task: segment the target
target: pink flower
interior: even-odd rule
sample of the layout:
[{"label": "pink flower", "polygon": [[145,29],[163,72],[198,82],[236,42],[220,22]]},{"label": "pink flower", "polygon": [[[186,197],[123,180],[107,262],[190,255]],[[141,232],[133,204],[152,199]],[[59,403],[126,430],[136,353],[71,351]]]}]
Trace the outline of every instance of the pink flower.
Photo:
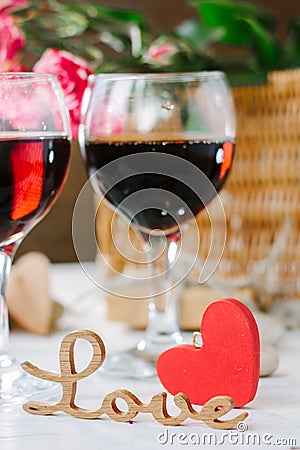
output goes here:
[{"label": "pink flower", "polygon": [[88,75],[92,74],[92,70],[89,65],[84,59],[77,57],[66,51],[48,48],[34,66],[32,71],[43,73],[49,73],[57,76],[63,90],[67,106],[69,110],[71,122],[73,137],[77,139],[78,131],[78,126],[80,122],[80,110],[82,97],[87,84]]},{"label": "pink flower", "polygon": [[1,0],[0,8],[0,12],[4,12],[16,10],[27,6],[28,5],[28,1],[26,0]]},{"label": "pink flower", "polygon": [[165,45],[150,47],[149,52],[150,57],[154,60],[162,56],[168,55],[173,52],[174,48],[172,45],[168,44],[163,44]]},{"label": "pink flower", "polygon": [[166,66],[171,64],[174,55],[178,52],[178,48],[173,44],[168,42],[164,42],[163,39],[159,38],[150,47],[146,56],[146,59],[149,63],[162,66]]},{"label": "pink flower", "polygon": [[13,18],[5,13],[0,12],[0,72],[9,71],[14,71],[15,67],[19,67],[19,56],[18,51],[24,46],[25,42],[25,38],[23,33],[20,28],[18,28],[14,22]]}]

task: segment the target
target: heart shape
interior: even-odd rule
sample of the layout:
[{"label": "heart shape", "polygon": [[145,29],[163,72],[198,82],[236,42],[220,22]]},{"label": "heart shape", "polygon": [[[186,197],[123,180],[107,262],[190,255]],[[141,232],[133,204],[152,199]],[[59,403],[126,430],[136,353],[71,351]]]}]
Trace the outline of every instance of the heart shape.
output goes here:
[{"label": "heart shape", "polygon": [[157,373],[161,382],[168,392],[174,395],[181,392],[187,395],[192,403],[202,405],[215,396],[224,395],[232,397],[236,407],[242,407],[254,398],[257,390],[260,365],[260,342],[257,324],[250,310],[240,301],[233,299],[221,299],[210,304],[204,312],[201,324],[202,347],[195,344],[183,344],[164,351],[159,357],[157,363]]},{"label": "heart shape", "polygon": [[45,255],[39,252],[29,252],[19,257],[12,267],[12,270],[8,281],[7,292],[7,299],[9,315],[20,327],[30,332],[42,335],[48,334],[50,330],[53,317],[53,309],[54,305],[49,294],[49,279],[50,261]]}]

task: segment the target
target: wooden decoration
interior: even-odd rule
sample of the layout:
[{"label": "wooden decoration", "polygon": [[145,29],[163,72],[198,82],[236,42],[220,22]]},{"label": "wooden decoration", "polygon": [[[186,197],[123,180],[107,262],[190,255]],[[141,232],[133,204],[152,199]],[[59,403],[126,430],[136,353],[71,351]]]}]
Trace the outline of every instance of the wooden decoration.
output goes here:
[{"label": "wooden decoration", "polygon": [[205,310],[201,325],[201,333],[196,333],[194,337],[194,344],[183,344],[167,350],[159,356],[157,364],[157,373],[164,387],[173,395],[182,392],[186,394],[192,403],[202,405],[211,398],[221,394],[229,396],[234,399],[235,406],[242,407],[253,399],[256,393],[259,379],[260,357],[260,346],[258,329],[254,317],[248,308],[242,303],[233,299],[224,299],[211,303]]},{"label": "wooden decoration", "polygon": [[[199,327],[204,311],[208,305],[224,296],[224,290],[196,283],[186,283],[183,288],[182,294],[179,303],[179,325],[181,330],[193,331]],[[126,295],[124,297],[110,293],[105,293],[107,316],[108,320],[113,321],[124,322],[129,325],[132,329],[137,330],[146,329],[148,318],[149,298],[140,298],[138,302],[132,300],[131,294],[127,287]],[[254,302],[253,293],[250,288],[237,289],[230,290],[230,296],[247,302]],[[133,292],[136,296],[141,295],[141,292]]]},{"label": "wooden decoration", "polygon": [[[101,338],[92,331],[85,330],[73,332],[65,336],[61,344],[60,353],[60,373],[55,373],[42,370],[27,361],[22,364],[23,369],[28,373],[42,379],[60,383],[63,391],[61,399],[58,403],[53,404],[31,401],[22,406],[27,413],[39,415],[46,415],[61,411],[78,418],[89,419],[95,419],[105,414],[115,421],[120,422],[128,422],[134,419],[138,413],[150,413],[157,422],[167,426],[178,425],[188,418],[205,422],[208,426],[218,429],[232,429],[247,418],[248,413],[244,412],[235,417],[228,420],[218,420],[235,407],[232,398],[225,396],[218,396],[208,400],[200,412],[194,409],[189,399],[185,394],[179,393],[174,397],[174,402],[180,410],[178,416],[170,416],[167,410],[167,394],[164,392],[154,395],[148,404],[143,403],[131,392],[125,389],[117,390],[106,395],[103,400],[101,407],[94,411],[87,410],[76,405],[75,399],[78,381],[92,374],[103,364],[105,357],[105,347]],[[92,345],[93,353],[90,363],[83,371],[77,372],[75,367],[74,348],[77,339],[87,340]],[[123,399],[127,405],[127,411],[122,411],[117,405],[117,399]]]},{"label": "wooden decoration", "polygon": [[19,326],[27,331],[41,335],[45,335],[49,333],[53,322],[54,304],[50,297],[49,280],[50,261],[45,255],[39,252],[30,252],[19,257],[13,265],[7,288],[7,297],[8,309],[10,318]]}]

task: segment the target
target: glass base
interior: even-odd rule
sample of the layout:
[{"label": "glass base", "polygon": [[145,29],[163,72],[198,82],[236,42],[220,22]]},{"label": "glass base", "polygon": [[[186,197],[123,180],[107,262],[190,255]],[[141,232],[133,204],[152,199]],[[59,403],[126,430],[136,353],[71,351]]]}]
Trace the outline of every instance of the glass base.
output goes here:
[{"label": "glass base", "polygon": [[24,371],[16,360],[11,360],[8,356],[0,357],[0,407],[4,405],[11,405],[15,403],[25,403],[31,399],[36,400],[49,400],[56,399],[61,389],[59,384],[40,379],[28,374]]},{"label": "glass base", "polygon": [[145,338],[139,341],[136,347],[124,352],[106,356],[104,363],[100,369],[101,373],[113,376],[124,378],[141,379],[153,377],[157,375],[156,368],[156,363],[159,355],[166,349],[179,344],[183,341],[182,335],[178,332],[175,332],[171,335],[164,336],[164,335],[158,337],[155,341]]}]

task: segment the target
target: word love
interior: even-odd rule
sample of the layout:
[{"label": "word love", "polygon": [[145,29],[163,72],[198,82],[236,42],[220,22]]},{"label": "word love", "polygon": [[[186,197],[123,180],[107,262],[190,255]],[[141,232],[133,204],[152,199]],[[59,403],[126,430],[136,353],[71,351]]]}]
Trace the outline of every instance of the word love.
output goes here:
[{"label": "word love", "polygon": [[[75,402],[78,381],[89,376],[101,367],[105,359],[106,351],[102,339],[95,333],[88,330],[76,331],[66,335],[62,341],[60,349],[60,374],[42,370],[28,362],[22,363],[23,369],[28,373],[39,378],[50,381],[60,383],[63,391],[61,400],[53,405],[45,403],[31,401],[22,406],[27,413],[39,415],[46,415],[61,411],[74,417],[86,419],[95,419],[105,414],[115,421],[122,422],[128,422],[134,419],[138,413],[151,413],[156,421],[166,426],[179,425],[188,418],[205,422],[208,426],[218,429],[232,429],[247,418],[248,413],[244,412],[236,417],[229,420],[222,420],[218,419],[233,409],[235,403],[231,397],[223,396],[215,397],[205,403],[201,411],[195,411],[188,397],[182,393],[178,393],[174,398],[174,403],[181,410],[177,416],[170,416],[167,411],[167,394],[163,392],[153,396],[149,404],[143,404],[132,392],[122,389],[109,393],[103,399],[101,407],[94,411],[90,411],[77,406]],[[90,343],[93,349],[93,354],[89,364],[83,371],[77,372],[75,367],[74,348],[77,339],[83,339]],[[124,400],[127,405],[127,411],[122,411],[117,405],[118,398]]]}]

